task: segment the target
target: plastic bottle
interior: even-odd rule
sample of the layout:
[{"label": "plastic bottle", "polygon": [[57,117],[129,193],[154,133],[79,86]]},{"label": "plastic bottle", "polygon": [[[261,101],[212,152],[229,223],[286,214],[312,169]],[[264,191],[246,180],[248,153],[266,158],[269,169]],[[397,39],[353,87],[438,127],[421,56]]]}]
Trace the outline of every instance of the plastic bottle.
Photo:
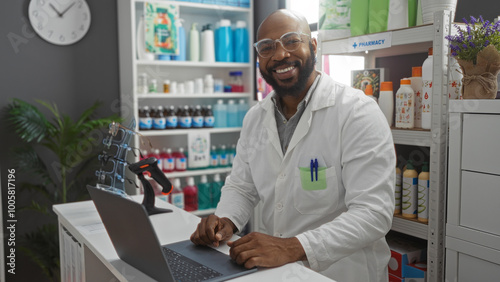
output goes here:
[{"label": "plastic bottle", "polygon": [[204,124],[204,117],[201,112],[201,106],[197,104],[193,113],[192,120],[192,127],[195,128],[203,128]]},{"label": "plastic bottle", "polygon": [[422,102],[422,128],[427,129],[431,129],[431,114],[432,108],[431,110],[432,100],[432,83],[433,73],[432,69],[433,65],[433,50],[431,46],[428,52],[428,58],[424,62],[422,66],[422,80],[423,84],[422,89],[423,93]]},{"label": "plastic bottle", "polygon": [[408,79],[401,79],[400,87],[396,94],[396,128],[414,128],[414,114],[415,106],[414,108],[415,101],[415,97],[413,89],[411,87],[411,81]]},{"label": "plastic bottle", "polygon": [[150,79],[149,83],[149,87],[148,92],[151,93],[156,93],[158,92],[157,81],[157,80],[153,78],[151,79]]},{"label": "plastic bottle", "polygon": [[395,195],[395,207],[394,214],[400,214],[401,212],[401,202],[402,182],[402,178],[401,169],[398,167],[396,167],[396,172]]},{"label": "plastic bottle", "polygon": [[231,23],[229,19],[222,19],[220,22],[219,27],[216,33],[216,61],[221,62],[234,62],[233,47],[233,40],[232,36]]},{"label": "plastic bottle", "polygon": [[157,164],[159,168],[162,168],[163,167],[161,155],[160,157],[160,150],[158,149],[154,149],[149,155],[148,157],[153,157],[157,159]]},{"label": "plastic bottle", "polygon": [[173,155],[172,154],[172,150],[169,148],[163,148],[162,152],[160,156],[162,160],[162,171],[167,173],[169,172],[173,172],[175,169],[175,159]]},{"label": "plastic bottle", "polygon": [[184,19],[180,18],[179,17],[178,24],[178,43],[179,53],[178,55],[174,55],[173,54],[172,59],[178,61],[186,61],[186,34],[185,29],[183,26]]},{"label": "plastic bottle", "polygon": [[234,162],[234,159],[236,155],[236,144],[232,144],[228,151],[229,162],[229,166],[232,166]]},{"label": "plastic bottle", "polygon": [[199,61],[200,59],[200,35],[197,29],[197,27],[198,23],[194,22],[192,25],[190,32],[190,57],[190,61]]},{"label": "plastic bottle", "polygon": [[146,73],[142,73],[138,76],[137,83],[137,93],[140,94],[145,94],[149,92],[149,90],[148,77]]},{"label": "plastic bottle", "polygon": [[152,129],[152,123],[153,125],[152,119],[150,115],[150,111],[148,106],[144,106],[143,108],[139,110],[139,129],[142,130],[148,130]]},{"label": "plastic bottle", "polygon": [[204,117],[204,127],[207,128],[213,128],[215,124],[215,120],[211,105],[208,105],[205,112]]},{"label": "plastic bottle", "polygon": [[393,125],[394,113],[394,102],[393,85],[391,81],[384,81],[386,82],[381,82],[381,91],[380,91],[378,104],[385,116],[390,127],[391,126]]},{"label": "plastic bottle", "polygon": [[186,185],[183,189],[184,197],[185,208],[183,208],[187,211],[194,211],[198,210],[198,189],[195,185],[194,178],[192,177],[188,177],[187,182],[187,187]]},{"label": "plastic bottle", "polygon": [[429,191],[429,167],[428,162],[424,162],[422,168],[422,172],[418,176],[418,216],[417,220],[421,222],[428,223],[428,213]]},{"label": "plastic bottle", "polygon": [[367,84],[369,85],[366,85],[365,91],[364,91],[367,96],[371,98],[375,101],[378,102],[378,99],[374,96],[373,95],[373,88],[371,84]]},{"label": "plastic bottle", "polygon": [[219,99],[215,105],[213,107],[213,111],[215,122],[214,127],[218,128],[227,127],[227,105],[225,105],[223,100]]},{"label": "plastic bottle", "polygon": [[183,191],[181,187],[180,179],[176,178],[177,179],[173,179],[172,183],[173,185],[173,189],[170,195],[170,202],[175,206],[181,209],[184,209],[185,205],[184,199],[184,195]]},{"label": "plastic bottle", "polygon": [[211,24],[207,24],[202,27],[201,38],[201,60],[205,62],[215,62],[215,52],[214,33],[212,29],[210,28]]},{"label": "plastic bottle", "polygon": [[233,71],[231,72],[230,73],[230,80],[229,84],[231,87],[231,92],[243,92],[244,90],[244,88],[242,78],[242,71]]},{"label": "plastic bottle", "polygon": [[219,162],[219,166],[222,167],[227,167],[229,164],[229,158],[227,150],[225,145],[220,145],[219,150],[218,148]]},{"label": "plastic bottle", "polygon": [[207,74],[206,76],[205,74],[204,85],[204,93],[209,94],[215,93],[214,92],[214,80],[212,75],[211,74]]},{"label": "plastic bottle", "polygon": [[413,90],[415,95],[414,126],[414,127],[421,128],[422,126],[422,119],[421,121],[422,115],[422,67],[412,67],[412,77],[410,77],[411,83],[411,87]]},{"label": "plastic bottle", "polygon": [[234,48],[234,62],[249,62],[249,36],[245,21],[236,21],[236,28],[234,31],[234,40],[233,44]]},{"label": "plastic bottle", "polygon": [[189,106],[185,105],[178,119],[179,121],[180,128],[186,129],[192,127],[192,117],[189,112]]},{"label": "plastic bottle", "polygon": [[163,114],[163,108],[162,106],[158,106],[158,107],[155,111],[155,113],[153,119],[153,129],[160,130],[164,130],[166,127],[166,119]]},{"label": "plastic bottle", "polygon": [[180,147],[179,150],[180,151],[175,152],[173,155],[175,159],[175,171],[185,171],[187,168],[187,158],[185,154],[184,153],[184,148]]},{"label": "plastic bottle", "polygon": [[238,127],[240,127],[243,125],[243,121],[246,114],[249,108],[249,107],[245,100],[244,99],[240,99],[239,101],[238,108]]},{"label": "plastic bottle", "polygon": [[211,206],[212,208],[216,208],[218,203],[220,199],[221,193],[221,188],[222,188],[224,183],[222,182],[219,174],[215,174],[213,177],[213,182],[211,183],[212,189],[211,188],[212,195],[211,200],[212,198]]},{"label": "plastic bottle", "polygon": [[166,119],[166,129],[174,129],[177,127],[178,123],[178,118],[175,112],[175,107],[173,106],[171,106],[167,109],[165,109],[166,114],[164,114]]},{"label": "plastic bottle", "polygon": [[449,70],[448,91],[449,99],[452,100],[459,99],[463,99],[461,91],[463,74],[461,72],[460,66],[455,58],[451,57],[450,56],[449,63]]},{"label": "plastic bottle", "polygon": [[227,110],[227,126],[230,127],[238,127],[239,123],[238,110],[238,106],[233,99],[232,99],[228,101]]},{"label": "plastic bottle", "polygon": [[202,175],[200,178],[200,182],[198,184],[198,209],[201,210],[207,209],[211,208],[211,185],[208,183],[206,175]]},{"label": "plastic bottle", "polygon": [[219,157],[219,155],[216,146],[212,145],[211,147],[210,156],[209,167],[211,168],[215,168],[219,167],[220,162]]},{"label": "plastic bottle", "polygon": [[406,169],[403,173],[402,190],[402,216],[408,218],[417,218],[417,196],[418,174],[414,167],[411,159],[407,164]]}]

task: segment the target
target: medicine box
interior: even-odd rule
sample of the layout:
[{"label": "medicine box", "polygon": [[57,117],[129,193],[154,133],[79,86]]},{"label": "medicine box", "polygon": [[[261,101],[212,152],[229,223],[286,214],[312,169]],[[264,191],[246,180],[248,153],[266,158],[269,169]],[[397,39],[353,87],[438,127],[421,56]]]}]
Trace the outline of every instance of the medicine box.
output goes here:
[{"label": "medicine box", "polygon": [[424,262],[419,262],[421,263],[417,263],[406,265],[403,267],[404,271],[405,279],[410,280],[412,281],[410,282],[426,282],[427,264]]},{"label": "medicine box", "polygon": [[416,238],[410,236],[406,236],[390,233],[386,238],[391,251],[391,257],[388,266],[388,273],[399,277],[406,278],[406,273],[409,271],[404,266],[409,264],[413,264],[419,262],[426,261],[427,246],[426,241]]}]

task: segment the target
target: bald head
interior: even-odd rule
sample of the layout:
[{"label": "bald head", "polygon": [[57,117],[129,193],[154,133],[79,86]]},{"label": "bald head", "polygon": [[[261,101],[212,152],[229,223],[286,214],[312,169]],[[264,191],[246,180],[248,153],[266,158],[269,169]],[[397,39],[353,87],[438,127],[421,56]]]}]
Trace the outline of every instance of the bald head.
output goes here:
[{"label": "bald head", "polygon": [[286,32],[293,31],[299,31],[311,36],[309,25],[305,17],[299,13],[289,10],[281,9],[274,12],[267,17],[260,25],[257,31],[257,40],[268,38],[271,31],[274,31],[278,34],[282,34]]}]

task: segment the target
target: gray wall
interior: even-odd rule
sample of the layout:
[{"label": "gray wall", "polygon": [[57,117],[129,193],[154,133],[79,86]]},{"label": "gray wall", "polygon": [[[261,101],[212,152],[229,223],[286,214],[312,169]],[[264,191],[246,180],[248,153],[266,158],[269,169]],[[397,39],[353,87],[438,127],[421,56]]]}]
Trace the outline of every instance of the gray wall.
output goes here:
[{"label": "gray wall", "polygon": [[[60,110],[74,118],[97,99],[104,102],[99,114],[103,116],[116,111],[116,102],[119,98],[119,77],[116,0],[87,0],[92,13],[92,22],[88,34],[76,44],[64,47],[53,45],[44,41],[34,34],[27,17],[28,0],[1,0],[0,8],[0,110],[8,104],[11,97],[17,97],[33,103],[35,98],[56,103]],[[492,19],[500,13],[496,8],[496,2],[492,0],[459,1],[457,9],[456,20],[471,15],[477,16],[482,14],[485,19]],[[2,191],[5,192],[7,169],[12,168],[12,163],[7,154],[9,148],[17,143],[13,135],[6,127],[6,121],[0,118],[0,145],[3,149],[0,155],[0,163]],[[8,276],[6,281],[40,281],[41,274],[36,272],[37,268],[21,256],[19,249],[17,253],[16,277]],[[255,31],[263,19],[274,10],[284,7],[285,0],[258,0],[254,2],[255,12]],[[21,234],[32,229],[39,221],[30,214],[18,215],[17,235]],[[30,200],[30,195],[18,195],[18,206]],[[18,183],[24,179],[17,179]],[[1,196],[5,199],[5,193]]]},{"label": "gray wall", "polygon": [[[91,13],[91,26],[86,36],[76,44],[62,47],[48,43],[36,35],[30,25],[27,15],[29,0],[2,0],[0,5],[0,108],[3,110],[11,98],[15,97],[33,103],[35,99],[56,103],[61,112],[75,118],[98,99],[104,103],[98,112],[99,116],[107,116],[112,112],[119,113],[110,106],[119,99],[117,19],[116,0],[87,0]],[[9,159],[8,151],[17,141],[7,127],[3,114],[0,123],[0,131],[2,152],[0,165],[2,181],[2,198],[5,199],[7,169],[12,168],[13,161]],[[38,268],[23,256],[18,248],[16,254],[16,276],[7,275],[7,281],[41,281],[42,274],[38,272]],[[33,229],[39,222],[35,212],[17,212],[17,236]],[[22,194],[17,190],[17,208],[31,200],[30,194]],[[16,182],[26,181],[18,169]]]}]

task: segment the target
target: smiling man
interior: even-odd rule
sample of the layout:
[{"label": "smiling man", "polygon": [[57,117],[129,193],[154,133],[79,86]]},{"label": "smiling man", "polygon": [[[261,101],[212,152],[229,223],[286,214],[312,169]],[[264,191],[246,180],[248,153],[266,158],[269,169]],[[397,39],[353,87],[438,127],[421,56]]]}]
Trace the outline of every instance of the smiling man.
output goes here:
[{"label": "smiling man", "polygon": [[233,242],[228,242],[231,258],[247,267],[275,267],[291,262],[301,261],[313,269],[337,281],[388,281],[387,266],[390,254],[384,235],[390,230],[394,208],[395,154],[391,133],[384,116],[375,101],[359,91],[338,83],[324,73],[315,70],[317,42],[310,34],[308,23],[301,15],[287,10],[278,10],[262,22],[257,33],[258,40],[254,45],[258,53],[261,74],[274,90],[268,97],[253,107],[246,115],[240,137],[231,175],[227,177],[216,213],[202,220],[190,239],[196,244],[217,246],[243,228],[250,218],[256,205],[262,202],[262,220],[266,233],[251,233]]}]

